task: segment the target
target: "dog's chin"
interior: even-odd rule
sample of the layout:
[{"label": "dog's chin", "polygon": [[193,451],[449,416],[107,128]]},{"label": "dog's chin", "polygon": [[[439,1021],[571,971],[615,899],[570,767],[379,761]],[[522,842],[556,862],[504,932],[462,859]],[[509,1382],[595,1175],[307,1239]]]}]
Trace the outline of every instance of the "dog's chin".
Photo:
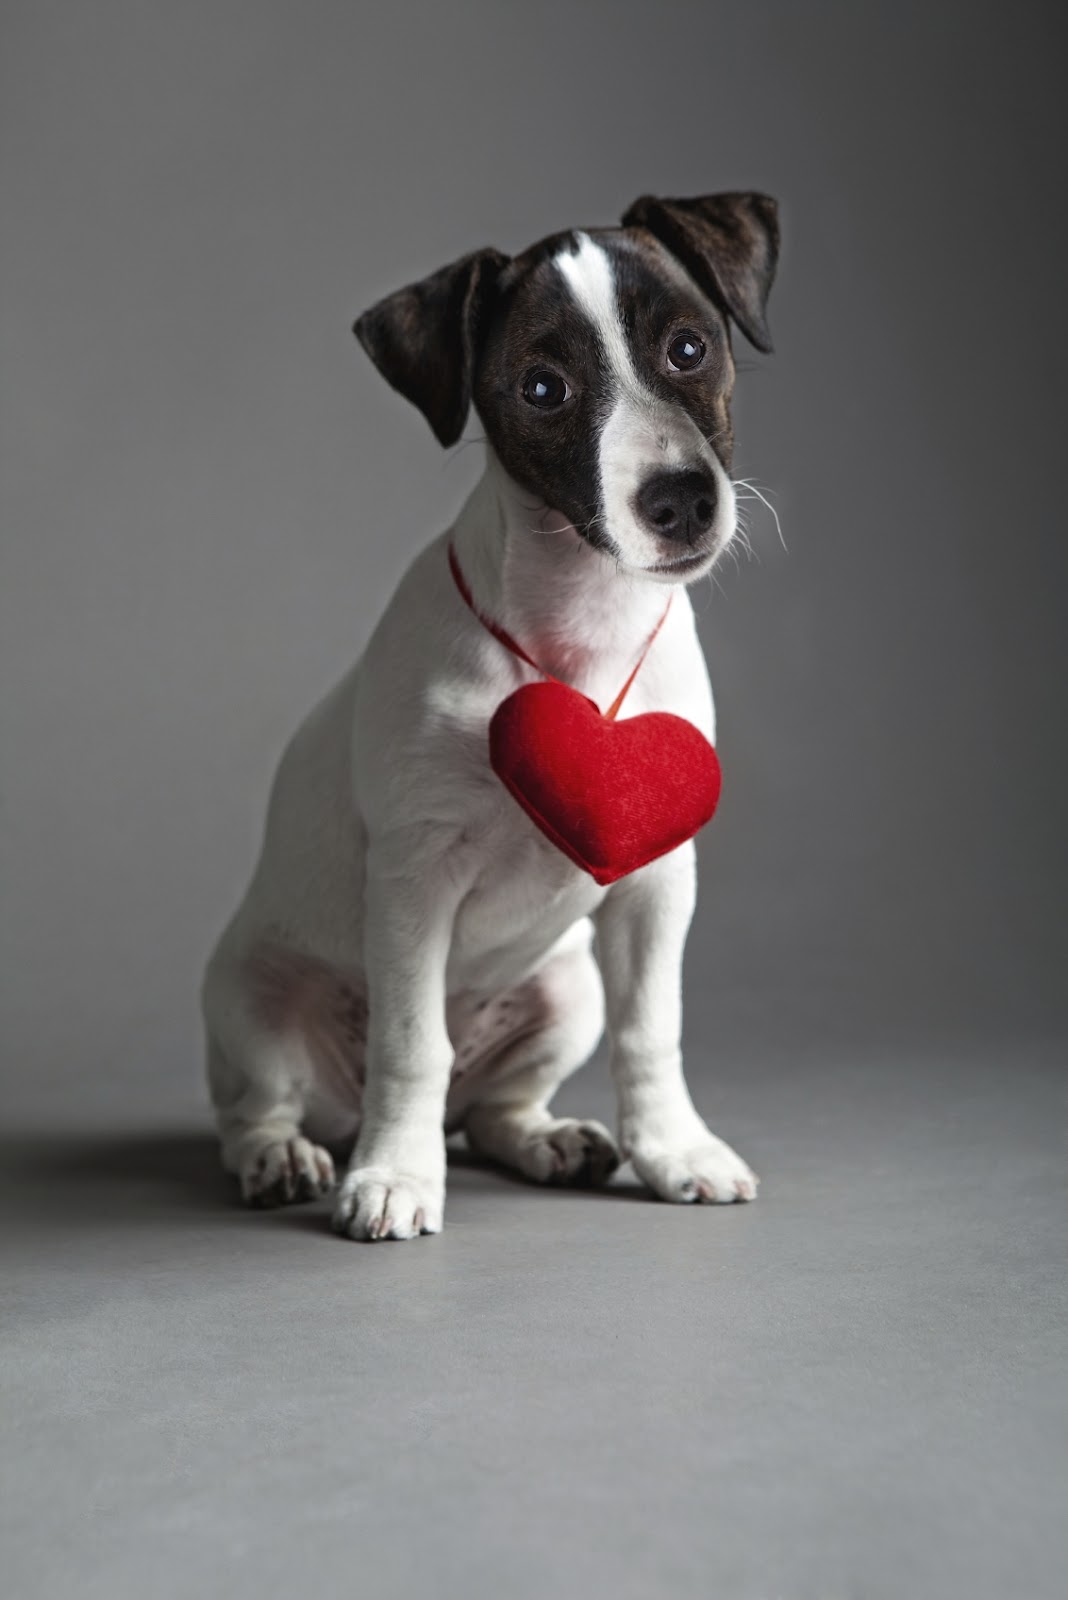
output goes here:
[{"label": "dog's chin", "polygon": [[690,584],[707,576],[730,541],[729,532],[725,537],[714,530],[708,542],[684,552],[670,548],[657,552],[649,549],[649,538],[617,537],[609,525],[600,538],[594,537],[560,513],[548,512],[542,531],[565,531],[614,567],[617,572],[628,577],[664,585]]},{"label": "dog's chin", "polygon": [[692,583],[708,575],[716,561],[718,549],[712,548],[692,552],[686,555],[664,559],[648,565],[636,566],[630,569],[635,575],[656,583],[676,585]]},{"label": "dog's chin", "polygon": [[708,575],[725,547],[725,543],[718,542],[681,552],[660,553],[649,556],[645,551],[639,556],[630,557],[624,552],[617,561],[618,569],[629,577],[661,585],[688,585],[696,582]]},{"label": "dog's chin", "polygon": [[733,530],[724,518],[718,526],[714,525],[696,546],[683,545],[662,539],[650,538],[646,531],[627,527],[617,530],[610,524],[606,530],[613,546],[611,557],[618,571],[630,578],[663,585],[689,585],[707,577],[731,541]]}]

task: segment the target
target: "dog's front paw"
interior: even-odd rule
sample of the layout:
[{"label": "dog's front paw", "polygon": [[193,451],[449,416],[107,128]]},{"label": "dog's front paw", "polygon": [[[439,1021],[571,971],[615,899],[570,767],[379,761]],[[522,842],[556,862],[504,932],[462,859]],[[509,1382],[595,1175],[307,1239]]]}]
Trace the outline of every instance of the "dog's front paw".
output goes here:
[{"label": "dog's front paw", "polygon": [[738,1201],[750,1201],[756,1198],[759,1179],[729,1145],[707,1131],[699,1141],[680,1144],[636,1141],[628,1152],[637,1173],[661,1199],[676,1203],[726,1204]]},{"label": "dog's front paw", "polygon": [[317,1199],[327,1194],[334,1186],[334,1168],[330,1153],[301,1136],[287,1140],[272,1142],[249,1154],[239,1171],[242,1196],[248,1205],[258,1208],[270,1208]]},{"label": "dog's front paw", "polygon": [[357,1240],[403,1240],[440,1232],[443,1224],[444,1186],[440,1180],[424,1178],[382,1167],[360,1167],[349,1172],[342,1183],[333,1217],[334,1230],[346,1237]]}]

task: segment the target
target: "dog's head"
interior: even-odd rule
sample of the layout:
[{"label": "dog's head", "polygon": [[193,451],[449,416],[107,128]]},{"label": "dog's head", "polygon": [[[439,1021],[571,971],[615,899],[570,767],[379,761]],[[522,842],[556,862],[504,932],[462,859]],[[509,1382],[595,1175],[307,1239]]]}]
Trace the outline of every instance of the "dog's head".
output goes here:
[{"label": "dog's head", "polygon": [[544,507],[561,514],[585,540],[633,572],[666,582],[688,581],[706,572],[734,532],[735,508],[729,473],[733,438],[729,406],[735,377],[729,326],[734,322],[759,350],[771,350],[764,310],[777,263],[778,233],[775,201],[756,193],[728,193],[690,200],[639,199],[618,227],[557,234],[511,259],[492,249],[478,251],[376,304],[355,323],[356,336],[388,381],[422,410],[443,446],[459,440],[472,401],[504,469]]}]

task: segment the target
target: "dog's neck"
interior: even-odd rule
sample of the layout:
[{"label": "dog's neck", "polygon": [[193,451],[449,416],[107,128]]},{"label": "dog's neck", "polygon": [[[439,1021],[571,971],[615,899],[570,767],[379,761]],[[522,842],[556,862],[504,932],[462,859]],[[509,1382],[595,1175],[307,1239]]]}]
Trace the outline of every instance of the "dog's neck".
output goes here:
[{"label": "dog's neck", "polygon": [[666,607],[672,588],[622,572],[613,558],[593,549],[562,515],[538,502],[509,477],[492,451],[488,451],[487,469],[460,512],[451,534],[454,548],[480,613],[504,627],[546,670],[576,684],[588,678],[594,661],[600,674],[625,676]]}]

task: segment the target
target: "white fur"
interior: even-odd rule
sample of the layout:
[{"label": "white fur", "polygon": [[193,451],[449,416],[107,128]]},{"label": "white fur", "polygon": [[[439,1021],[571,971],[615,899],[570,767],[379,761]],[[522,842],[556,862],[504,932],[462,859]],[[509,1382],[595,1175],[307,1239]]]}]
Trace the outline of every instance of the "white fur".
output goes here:
[{"label": "white fur", "polygon": [[[415,561],[378,626],[363,659],[309,717],[284,754],[273,791],[264,846],[249,892],[216,949],[203,988],[212,1083],[227,1160],[251,1194],[315,1106],[318,1138],[344,1138],[352,1113],[319,1085],[299,1039],[270,1037],[250,1014],[244,963],[266,939],[366,980],[370,1017],[362,1127],[338,1203],[337,1226],[354,1236],[405,1238],[441,1227],[445,1176],[443,1131],[454,1061],[448,1009],[537,982],[548,1025],[512,1058],[500,1085],[490,1075],[474,1107],[459,1102],[455,1120],[470,1119],[473,1143],[539,1177],[575,1161],[576,1142],[608,1138],[553,1121],[544,1108],[558,1082],[591,1053],[607,1006],[623,1148],[658,1195],[674,1200],[751,1198],[756,1184],[745,1165],[709,1133],[692,1107],[680,1070],[680,964],[693,898],[693,845],[687,845],[605,891],[561,855],[504,793],[484,758],[487,723],[500,698],[533,674],[487,633],[461,601],[448,574],[445,535]],[[605,704],[624,679],[663,603],[663,590],[623,576],[563,527],[532,538],[524,498],[493,460],[450,535],[483,605],[512,629],[543,664]],[[622,713],[670,709],[714,736],[712,701],[687,594],[678,588],[667,620]],[[590,917],[599,936],[604,1001],[590,953]]]},{"label": "white fur", "polygon": [[[598,1125],[554,1118],[546,1107],[560,1081],[587,1060],[607,1018],[623,1152],[658,1196],[674,1201],[751,1199],[757,1182],[743,1162],[708,1130],[689,1100],[681,1065],[681,961],[694,898],[694,848],[688,844],[605,890],[561,855],[506,793],[487,761],[487,726],[502,697],[535,675],[479,624],[455,589],[445,554],[451,538],[480,608],[503,623],[542,665],[606,706],[623,683],[664,607],[664,589],[641,574],[655,554],[627,506],[641,468],[693,457],[696,429],[683,412],[656,400],[637,380],[614,309],[610,262],[588,239],[559,264],[612,361],[619,394],[600,445],[610,534],[624,554],[622,566],[592,550],[562,518],[531,502],[490,455],[487,469],[449,533],[436,539],[408,569],[359,662],[303,723],[282,758],[271,796],[263,849],[250,887],[210,961],[203,989],[210,1077],[226,1161],[251,1199],[287,1200],[328,1182],[328,1157],[302,1135],[332,1144],[360,1131],[334,1214],[338,1231],[359,1238],[407,1238],[442,1227],[445,1180],[444,1126],[465,1126],[472,1144],[534,1178],[563,1181],[586,1171],[604,1178],[618,1156],[610,1134]],[[676,586],[667,619],[621,712],[673,711],[714,738],[712,698],[687,593]],[[315,1031],[267,1017],[254,997],[257,960],[272,984],[289,963],[308,991],[366,1005],[366,1043],[347,1043],[355,1076],[348,1086],[316,1056]],[[733,524],[733,499],[724,472],[700,440],[720,487],[720,516]]]},{"label": "white fur", "polygon": [[[617,548],[626,567],[646,571],[664,560],[661,546],[636,515],[634,498],[642,482],[654,471],[701,465],[714,476],[717,487],[717,512],[711,535],[707,571],[732,538],[737,520],[733,486],[711,446],[684,408],[664,401],[643,383],[634,365],[620,313],[612,262],[606,250],[584,233],[577,234],[578,250],[565,249],[556,254],[556,265],[599,340],[615,382],[616,401],[601,430],[599,460],[605,532]],[[659,581],[671,581],[670,574],[650,573]],[[700,298],[700,291],[687,280],[690,293]]]}]

